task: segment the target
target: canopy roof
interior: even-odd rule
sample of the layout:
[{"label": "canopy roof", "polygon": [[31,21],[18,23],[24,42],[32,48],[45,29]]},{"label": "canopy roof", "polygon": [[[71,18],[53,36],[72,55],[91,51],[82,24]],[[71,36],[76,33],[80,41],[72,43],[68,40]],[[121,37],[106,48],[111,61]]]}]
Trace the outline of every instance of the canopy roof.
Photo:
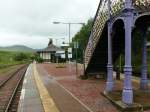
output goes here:
[{"label": "canopy roof", "polygon": [[61,51],[65,51],[59,47],[58,47],[54,45],[53,46],[53,42],[51,38],[48,44],[48,45],[49,46],[44,49],[39,50],[36,52],[48,52]]}]

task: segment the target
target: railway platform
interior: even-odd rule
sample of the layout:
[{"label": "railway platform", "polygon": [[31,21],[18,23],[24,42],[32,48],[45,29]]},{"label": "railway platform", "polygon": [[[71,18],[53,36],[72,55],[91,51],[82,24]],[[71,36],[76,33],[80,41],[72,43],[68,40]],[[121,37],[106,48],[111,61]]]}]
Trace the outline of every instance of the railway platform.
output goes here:
[{"label": "railway platform", "polygon": [[75,98],[62,87],[51,77],[50,77],[47,75],[40,75],[40,74],[37,69],[36,64],[32,63],[34,64],[29,65],[29,66],[26,72],[23,84],[21,95],[18,107],[18,112],[91,112],[87,107]]},{"label": "railway platform", "polygon": [[40,97],[40,95],[38,91],[38,88],[37,88],[33,73],[32,69],[32,65],[30,65],[27,70],[25,75],[22,89],[21,94],[19,105],[18,110],[18,112],[35,112],[40,111],[38,112],[43,112],[44,110]]},{"label": "railway platform", "polygon": [[[28,68],[26,72],[24,80],[20,99],[18,108],[18,112],[119,112],[119,110],[107,99],[101,94],[104,91],[105,87],[105,79],[101,78],[101,79],[90,78],[86,80],[81,80],[79,77],[78,79],[75,70],[75,64],[71,63],[72,64],[65,64],[64,68],[58,68],[58,65],[53,63],[49,64],[49,63],[38,64],[32,63]],[[116,80],[114,90],[117,91],[121,90],[123,86],[123,73],[121,76],[121,80]],[[138,90],[139,86],[139,79],[133,77],[133,82],[134,90]],[[78,65],[79,71],[78,69],[78,74],[82,75],[82,66]],[[150,112],[150,110],[146,110],[148,111],[143,111],[146,112]],[[141,97],[142,100],[145,97]]]},{"label": "railway platform", "polygon": [[44,86],[42,80],[41,82],[40,76],[39,76],[37,71],[36,68],[35,64],[31,64],[28,68],[26,73],[25,76],[22,89],[21,95],[18,108],[18,112],[59,112],[59,111],[56,106],[53,100],[49,94],[47,90]]}]

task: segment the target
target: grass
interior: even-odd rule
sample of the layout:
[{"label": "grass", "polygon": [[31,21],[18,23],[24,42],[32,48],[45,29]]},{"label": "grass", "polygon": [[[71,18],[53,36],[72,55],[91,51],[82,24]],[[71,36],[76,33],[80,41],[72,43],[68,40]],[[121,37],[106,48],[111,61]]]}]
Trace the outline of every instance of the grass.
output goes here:
[{"label": "grass", "polygon": [[13,65],[18,65],[27,63],[30,61],[26,60],[28,61],[16,61],[14,58],[18,52],[14,52],[4,51],[0,51],[0,73],[3,73],[9,71],[7,70],[14,68],[12,67],[16,67]]},{"label": "grass", "polygon": [[20,63],[20,62],[15,61],[14,58],[16,54],[16,52],[10,52],[4,51],[0,51],[0,68],[4,66],[5,68],[5,65],[12,65]]},{"label": "grass", "polygon": [[20,67],[20,65],[11,65],[13,66],[9,66],[2,68],[0,68],[0,75],[7,74],[8,74]]},{"label": "grass", "polygon": [[[21,61],[17,61],[14,59],[16,55],[17,53],[18,55],[18,52],[14,52],[4,51],[0,51],[0,65],[11,65],[23,63]],[[27,53],[25,54],[29,55],[31,54]]]}]

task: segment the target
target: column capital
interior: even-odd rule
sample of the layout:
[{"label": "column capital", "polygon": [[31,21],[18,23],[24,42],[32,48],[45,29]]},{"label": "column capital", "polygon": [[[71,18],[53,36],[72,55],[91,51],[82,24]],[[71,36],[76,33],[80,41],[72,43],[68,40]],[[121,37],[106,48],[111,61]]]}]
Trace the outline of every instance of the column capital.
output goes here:
[{"label": "column capital", "polygon": [[[132,2],[126,2],[128,1],[126,0],[125,5],[125,6],[122,11],[124,17],[125,16],[129,16],[134,15],[135,11],[135,9],[132,4]],[[132,0],[128,0],[130,1]],[[130,5],[128,4],[130,3]]]},{"label": "column capital", "polygon": [[128,8],[129,9],[133,7],[132,2],[132,0],[125,0],[125,8]]},{"label": "column capital", "polygon": [[108,27],[110,27],[111,29],[112,25],[112,20],[110,18],[107,22]]}]

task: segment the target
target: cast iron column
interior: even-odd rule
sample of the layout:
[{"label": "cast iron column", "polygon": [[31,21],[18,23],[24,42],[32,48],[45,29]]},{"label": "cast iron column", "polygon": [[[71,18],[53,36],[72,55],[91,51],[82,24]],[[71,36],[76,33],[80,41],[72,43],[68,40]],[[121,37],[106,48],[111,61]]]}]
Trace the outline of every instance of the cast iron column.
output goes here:
[{"label": "cast iron column", "polygon": [[122,101],[127,104],[132,104],[133,102],[133,97],[132,82],[132,72],[131,57],[131,35],[132,31],[133,17],[133,12],[132,14],[131,10],[127,10],[129,11],[125,12],[125,16],[124,20],[125,24],[125,64],[124,71],[125,75],[124,84],[122,96]]},{"label": "cast iron column", "polygon": [[108,57],[107,72],[107,78],[106,87],[106,91],[109,92],[113,90],[114,83],[113,78],[113,72],[112,57],[112,35],[111,37],[112,30],[112,26],[110,18],[111,20],[111,12],[110,14],[111,8],[111,4],[110,0],[108,0],[108,13],[109,17],[108,26]]},{"label": "cast iron column", "polygon": [[107,78],[106,87],[106,91],[109,92],[113,90],[114,83],[113,78],[113,72],[112,57],[112,41],[111,32],[112,28],[111,30],[111,24],[109,20],[108,25],[108,57],[107,72]]},{"label": "cast iron column", "polygon": [[146,32],[147,34],[146,29],[145,27],[145,30],[142,31],[142,64],[141,77],[140,88],[143,90],[147,90],[148,89],[148,85],[147,72],[147,37],[145,36],[147,36]]}]

